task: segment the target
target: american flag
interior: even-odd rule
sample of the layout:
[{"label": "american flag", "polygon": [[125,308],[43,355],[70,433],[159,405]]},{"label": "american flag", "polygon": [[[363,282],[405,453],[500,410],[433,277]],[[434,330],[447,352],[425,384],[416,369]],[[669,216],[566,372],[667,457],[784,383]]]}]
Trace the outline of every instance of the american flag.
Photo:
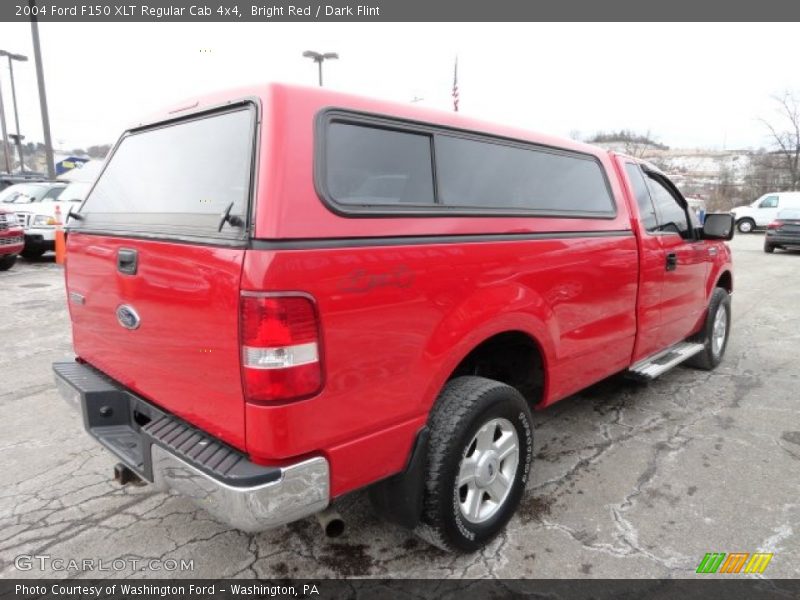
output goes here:
[{"label": "american flag", "polygon": [[453,86],[452,91],[454,111],[458,113],[459,97],[459,93],[457,80],[458,68],[458,57],[455,58],[454,75]]}]

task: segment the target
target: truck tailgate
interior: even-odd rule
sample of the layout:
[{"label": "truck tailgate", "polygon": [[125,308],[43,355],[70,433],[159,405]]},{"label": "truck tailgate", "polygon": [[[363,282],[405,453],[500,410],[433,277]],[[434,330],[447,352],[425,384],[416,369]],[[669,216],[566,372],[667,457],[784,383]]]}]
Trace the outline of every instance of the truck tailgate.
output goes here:
[{"label": "truck tailgate", "polygon": [[[244,449],[244,406],[240,370],[238,322],[239,286],[245,249],[198,245],[76,233],[68,235],[67,286],[75,349],[78,356],[146,399],[236,447]],[[119,261],[136,254],[136,274],[121,273]]]}]

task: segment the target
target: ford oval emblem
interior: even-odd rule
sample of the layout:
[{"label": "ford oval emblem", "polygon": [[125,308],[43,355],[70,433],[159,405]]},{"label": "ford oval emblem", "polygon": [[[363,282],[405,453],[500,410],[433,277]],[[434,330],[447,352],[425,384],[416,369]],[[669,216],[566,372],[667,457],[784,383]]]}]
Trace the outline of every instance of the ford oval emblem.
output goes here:
[{"label": "ford oval emblem", "polygon": [[116,310],[117,319],[121,326],[127,329],[132,330],[137,329],[140,324],[140,317],[134,308],[128,305],[120,305]]}]

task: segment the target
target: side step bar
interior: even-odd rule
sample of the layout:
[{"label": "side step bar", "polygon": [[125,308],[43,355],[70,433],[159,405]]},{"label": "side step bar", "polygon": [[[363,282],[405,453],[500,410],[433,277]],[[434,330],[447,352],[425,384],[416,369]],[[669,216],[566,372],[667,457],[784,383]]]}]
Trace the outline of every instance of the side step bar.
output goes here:
[{"label": "side step bar", "polygon": [[650,381],[661,375],[691,357],[701,352],[704,348],[703,343],[681,342],[669,348],[643,360],[631,366],[626,374],[632,378],[644,381]]}]

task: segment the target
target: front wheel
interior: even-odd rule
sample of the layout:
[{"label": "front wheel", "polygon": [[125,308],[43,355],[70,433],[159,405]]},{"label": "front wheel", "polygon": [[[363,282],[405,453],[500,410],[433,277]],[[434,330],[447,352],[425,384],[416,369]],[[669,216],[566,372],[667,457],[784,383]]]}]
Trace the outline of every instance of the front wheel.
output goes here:
[{"label": "front wheel", "polygon": [[5,271],[11,268],[15,263],[17,259],[17,255],[7,255],[0,257],[0,271]]},{"label": "front wheel", "polygon": [[469,552],[478,550],[494,538],[505,526],[514,513],[525,491],[532,459],[533,439],[531,414],[526,401],[516,389],[496,381],[480,377],[469,376],[456,378],[447,383],[429,418],[430,440],[422,518],[414,533],[443,550]]},{"label": "front wheel", "polygon": [[755,228],[755,223],[752,219],[748,218],[742,218],[737,224],[737,228],[740,233],[748,233],[752,232]]},{"label": "front wheel", "polygon": [[726,349],[729,336],[731,321],[731,306],[730,295],[722,288],[717,287],[712,294],[706,319],[703,327],[699,333],[695,336],[694,340],[705,345],[703,350],[686,361],[686,365],[705,370],[711,370],[717,367],[723,358]]}]

